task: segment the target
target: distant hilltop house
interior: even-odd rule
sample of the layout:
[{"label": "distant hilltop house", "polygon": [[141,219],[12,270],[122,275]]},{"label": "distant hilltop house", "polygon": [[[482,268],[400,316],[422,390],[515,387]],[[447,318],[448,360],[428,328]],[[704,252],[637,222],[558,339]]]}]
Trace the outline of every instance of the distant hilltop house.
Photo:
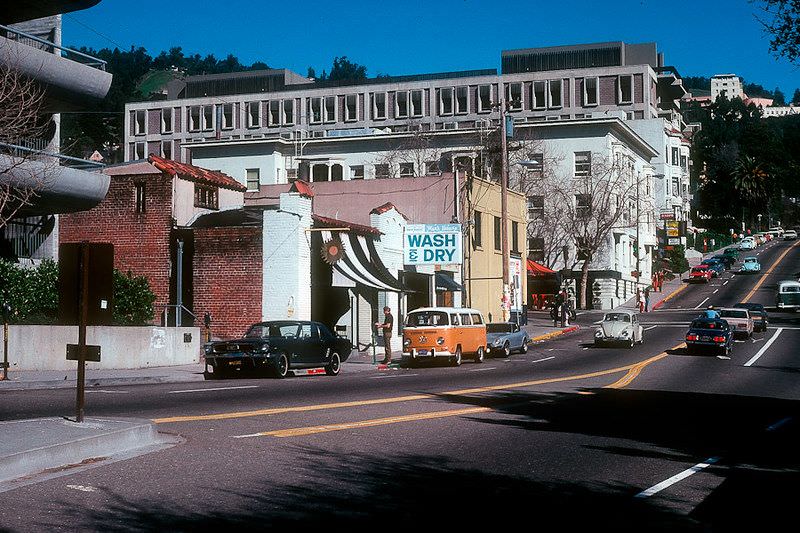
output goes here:
[{"label": "distant hilltop house", "polygon": [[786,106],[773,106],[774,100],[770,98],[758,97],[749,97],[744,91],[741,78],[733,74],[719,74],[712,77],[710,91],[699,89],[694,89],[682,99],[682,100],[697,102],[702,106],[709,105],[722,95],[726,96],[728,99],[739,98],[747,105],[752,104],[761,109],[763,118],[800,114],[800,107],[793,104]]}]

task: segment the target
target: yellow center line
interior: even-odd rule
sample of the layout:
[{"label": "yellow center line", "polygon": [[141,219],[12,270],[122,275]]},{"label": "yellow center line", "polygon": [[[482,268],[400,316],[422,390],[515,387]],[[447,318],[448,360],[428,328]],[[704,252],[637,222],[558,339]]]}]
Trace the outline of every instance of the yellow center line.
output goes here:
[{"label": "yellow center line", "polygon": [[753,288],[748,294],[742,301],[744,303],[748,303],[750,299],[761,286],[766,279],[784,258],[792,249],[800,243],[800,241],[798,241],[784,251],[773,264],[764,274],[759,280]]},{"label": "yellow center line", "polygon": [[492,409],[484,407],[469,408],[422,413],[367,420],[339,424],[305,427],[269,431],[246,435],[238,435],[233,438],[245,438],[267,436],[283,438],[309,435],[328,432],[371,427],[407,422],[434,419],[493,411]]},{"label": "yellow center line", "polygon": [[439,396],[463,395],[515,389],[539,385],[588,379],[627,371],[639,366],[642,368],[662,358],[667,354],[664,353],[630,365],[584,374],[521,382],[499,385],[434,393],[345,402],[302,406],[265,409],[204,415],[181,416],[152,419],[156,424],[167,423],[215,420],[220,420],[281,414],[297,412],[304,412],[395,403],[434,399]]},{"label": "yellow center line", "polygon": [[[620,389],[625,387],[631,383],[638,377],[643,369],[648,365],[656,361],[668,356],[668,351],[666,351],[648,360],[635,364],[622,378],[615,382],[603,388],[616,389]],[[685,346],[685,343],[680,343],[669,350],[674,350]]]}]

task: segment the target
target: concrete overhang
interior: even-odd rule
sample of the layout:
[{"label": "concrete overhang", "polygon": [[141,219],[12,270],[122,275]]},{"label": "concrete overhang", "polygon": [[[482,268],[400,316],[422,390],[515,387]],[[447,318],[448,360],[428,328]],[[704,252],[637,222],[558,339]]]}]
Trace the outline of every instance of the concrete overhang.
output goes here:
[{"label": "concrete overhang", "polygon": [[0,184],[9,184],[13,187],[28,187],[37,191],[32,203],[21,210],[17,216],[26,216],[67,213],[85,210],[95,207],[106,197],[111,178],[99,171],[90,171],[57,165],[57,160],[24,160],[5,155],[0,155]]},{"label": "concrete overhang", "polygon": [[107,94],[113,77],[110,73],[17,41],[0,36],[0,60],[41,85],[45,90],[45,107],[48,112],[55,112],[74,110],[84,108],[104,98]]},{"label": "concrete overhang", "polygon": [[35,1],[29,1],[17,2],[11,1],[5,2],[0,17],[0,23],[5,24],[9,24],[32,20],[49,16],[87,9],[94,6],[100,2],[100,0],[37,0]]}]

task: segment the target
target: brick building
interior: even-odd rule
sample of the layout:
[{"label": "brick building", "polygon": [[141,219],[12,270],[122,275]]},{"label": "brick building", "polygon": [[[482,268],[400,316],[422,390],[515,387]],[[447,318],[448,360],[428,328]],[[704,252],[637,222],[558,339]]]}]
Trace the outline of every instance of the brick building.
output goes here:
[{"label": "brick building", "polygon": [[[65,215],[60,219],[59,230],[60,243],[90,241],[112,243],[115,249],[114,266],[121,271],[148,277],[155,296],[155,322],[164,321],[163,312],[180,300],[186,308],[192,309],[194,297],[193,276],[194,265],[206,263],[205,253],[211,266],[220,264],[219,244],[227,239],[226,232],[230,232],[230,239],[245,238],[246,230],[223,228],[199,231],[199,247],[195,241],[195,234],[187,226],[200,215],[242,206],[245,187],[226,175],[151,155],[147,160],[108,167],[102,171],[111,178],[107,196],[99,205],[87,211]],[[182,276],[181,299],[177,294],[177,263],[181,254]],[[200,276],[200,287],[204,292],[200,299],[205,302],[205,293],[210,293],[208,276]],[[229,270],[225,269],[224,279],[233,279]],[[183,324],[191,323],[190,315],[185,315]],[[208,275],[221,271],[221,267]]]}]

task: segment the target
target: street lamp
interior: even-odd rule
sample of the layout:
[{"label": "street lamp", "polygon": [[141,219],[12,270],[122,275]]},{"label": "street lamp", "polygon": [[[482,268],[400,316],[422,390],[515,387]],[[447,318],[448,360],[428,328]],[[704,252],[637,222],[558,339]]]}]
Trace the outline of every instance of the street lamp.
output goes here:
[{"label": "street lamp", "polygon": [[758,232],[762,231],[761,230],[761,222],[762,214],[757,214],[758,224]]}]

